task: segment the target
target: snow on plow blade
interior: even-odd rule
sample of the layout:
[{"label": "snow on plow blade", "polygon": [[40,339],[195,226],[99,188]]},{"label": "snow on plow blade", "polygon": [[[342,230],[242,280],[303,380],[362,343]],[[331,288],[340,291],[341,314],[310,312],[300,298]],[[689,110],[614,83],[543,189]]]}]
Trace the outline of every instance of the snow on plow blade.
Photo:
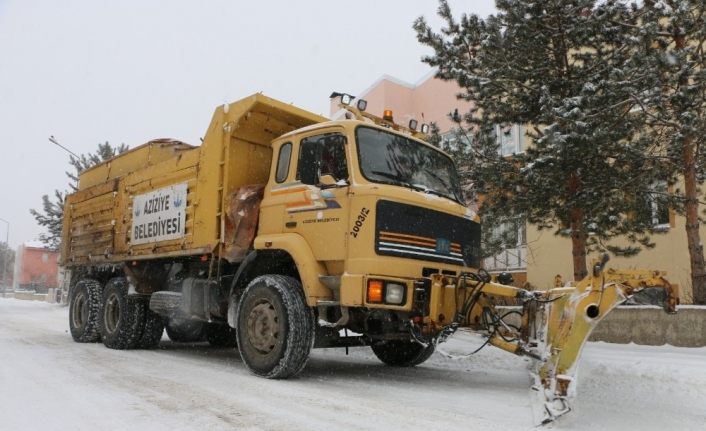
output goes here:
[{"label": "snow on plow blade", "polygon": [[638,270],[619,271],[602,269],[607,261],[607,255],[602,261],[594,263],[592,274],[583,279],[573,287],[551,289],[543,293],[543,299],[526,302],[523,311],[523,323],[524,341],[528,343],[527,351],[538,359],[533,375],[535,381],[532,389],[539,402],[533,404],[536,424],[548,423],[571,410],[570,401],[575,394],[577,364],[582,349],[596,325],[618,305],[639,291],[648,287],[665,289],[666,297],[663,307],[668,314],[676,312],[678,294],[673,286],[664,278],[664,274],[658,271]]},{"label": "snow on plow blade", "polygon": [[[536,360],[532,372],[535,381],[531,391],[536,401],[533,406],[536,424],[548,423],[571,410],[570,402],[575,392],[577,364],[583,347],[595,326],[616,306],[645,288],[659,288],[665,291],[663,306],[667,313],[676,312],[678,292],[665,278],[663,272],[644,270],[603,270],[608,259],[606,254],[601,261],[594,262],[591,274],[573,286],[555,288],[544,291],[530,291],[490,281],[490,276],[481,269],[477,274],[466,273],[454,280],[440,275],[432,275],[431,306],[422,328],[412,324],[412,337],[422,344],[430,342],[437,344],[444,341],[461,327],[466,327],[487,337],[486,343],[518,355],[528,356]],[[520,302],[523,310],[503,312],[495,305],[507,297]],[[443,325],[445,316],[455,315],[453,322]]]}]

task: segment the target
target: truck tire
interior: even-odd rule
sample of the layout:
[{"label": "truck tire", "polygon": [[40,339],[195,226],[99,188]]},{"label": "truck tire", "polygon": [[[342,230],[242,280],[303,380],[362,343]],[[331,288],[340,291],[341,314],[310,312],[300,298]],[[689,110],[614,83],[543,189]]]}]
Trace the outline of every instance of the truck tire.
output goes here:
[{"label": "truck tire", "polygon": [[99,324],[99,318],[101,306],[101,285],[98,281],[91,279],[82,279],[76,283],[71,290],[69,297],[69,323],[71,335],[75,342],[86,343],[96,342],[100,341]]},{"label": "truck tire", "polygon": [[208,325],[206,338],[210,345],[217,347],[237,347],[236,331],[226,324],[212,324],[214,323]]},{"label": "truck tire", "polygon": [[137,347],[143,349],[152,349],[158,347],[164,331],[164,327],[163,318],[149,309],[149,301],[144,301],[143,299],[142,304],[144,308],[144,325],[141,338],[138,343]]},{"label": "truck tire", "polygon": [[434,352],[434,345],[430,344],[426,347],[412,341],[394,340],[380,340],[372,342],[371,348],[375,355],[384,363],[391,366],[404,367],[412,367],[420,364],[427,360]]},{"label": "truck tire", "polygon": [[165,326],[166,332],[170,340],[174,342],[187,343],[201,342],[206,340],[206,323],[199,321],[176,319],[169,319]]},{"label": "truck tire", "polygon": [[144,309],[141,299],[128,297],[128,281],[123,277],[117,277],[112,279],[107,283],[102,296],[102,308],[99,319],[101,335],[105,346],[114,349],[132,349],[137,347],[142,337],[144,325]]},{"label": "truck tire", "polygon": [[247,287],[238,305],[237,318],[237,342],[241,357],[248,369],[255,374],[267,378],[282,379],[294,376],[303,369],[307,361],[314,342],[314,316],[312,310],[307,306],[300,282],[292,277],[277,275],[266,275],[255,278]]}]

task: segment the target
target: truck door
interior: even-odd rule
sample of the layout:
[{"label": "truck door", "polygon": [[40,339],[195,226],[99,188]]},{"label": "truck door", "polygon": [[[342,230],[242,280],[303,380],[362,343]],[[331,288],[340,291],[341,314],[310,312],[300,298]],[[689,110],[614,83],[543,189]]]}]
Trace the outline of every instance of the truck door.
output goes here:
[{"label": "truck door", "polygon": [[317,260],[326,261],[334,261],[346,259],[346,230],[349,208],[348,202],[349,176],[347,160],[348,145],[344,133],[332,132],[302,138],[299,143],[296,167],[296,183],[300,184],[301,190],[296,201],[290,202],[285,206],[287,225],[292,227],[305,238],[311,247]]}]

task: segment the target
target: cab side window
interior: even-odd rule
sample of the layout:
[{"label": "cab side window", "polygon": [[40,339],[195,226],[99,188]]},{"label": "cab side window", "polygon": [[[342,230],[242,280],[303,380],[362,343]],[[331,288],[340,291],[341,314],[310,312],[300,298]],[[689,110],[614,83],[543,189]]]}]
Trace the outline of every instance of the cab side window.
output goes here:
[{"label": "cab side window", "polygon": [[348,175],[345,151],[346,139],[342,134],[334,133],[318,135],[303,139],[300,144],[300,150],[297,171],[297,177],[303,184],[317,185],[321,175],[328,174],[333,176],[336,180],[347,179]]},{"label": "cab side window", "polygon": [[292,149],[292,145],[291,142],[287,142],[280,147],[279,155],[278,160],[276,171],[275,179],[277,183],[282,183],[287,177],[289,172],[289,168]]}]

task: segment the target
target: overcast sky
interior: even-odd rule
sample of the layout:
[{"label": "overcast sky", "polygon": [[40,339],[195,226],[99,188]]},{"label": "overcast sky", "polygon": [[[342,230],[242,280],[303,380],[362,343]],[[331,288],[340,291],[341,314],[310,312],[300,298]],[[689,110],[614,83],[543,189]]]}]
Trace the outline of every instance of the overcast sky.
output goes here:
[{"label": "overcast sky", "polygon": [[[384,73],[414,84],[431,70],[419,60],[429,50],[419,45],[411,27],[415,18],[423,14],[437,28],[442,24],[436,16],[436,0],[275,1],[260,0],[250,1],[222,0],[205,1],[101,0],[0,0],[0,218],[10,221],[10,243],[13,247],[37,237],[42,231],[29,213],[29,208],[41,209],[41,195],[67,188],[68,153],[48,142],[50,134],[75,153],[93,152],[99,142],[124,143],[133,148],[153,138],[172,137],[197,146],[217,105],[259,92],[327,116],[331,91],[362,92]],[[493,12],[493,0],[451,0],[454,11],[486,15]],[[0,242],[5,240],[7,224],[0,221]]]}]

